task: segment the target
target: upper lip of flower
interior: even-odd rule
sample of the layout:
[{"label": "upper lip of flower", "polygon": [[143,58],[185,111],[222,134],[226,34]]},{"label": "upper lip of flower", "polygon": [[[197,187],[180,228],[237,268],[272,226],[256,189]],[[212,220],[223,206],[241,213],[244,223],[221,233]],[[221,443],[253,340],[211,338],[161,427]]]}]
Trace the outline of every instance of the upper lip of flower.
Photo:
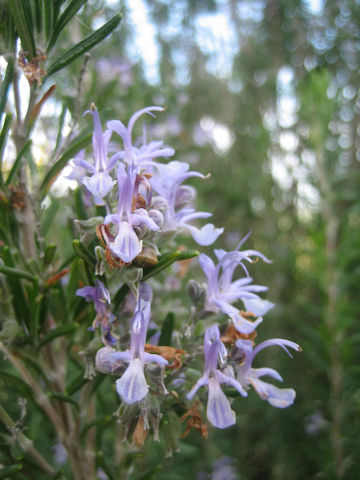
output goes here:
[{"label": "upper lip of flower", "polygon": [[152,164],[152,159],[156,157],[167,157],[174,154],[174,149],[167,147],[161,148],[163,142],[151,142],[147,145],[144,137],[144,145],[139,149],[134,147],[132,141],[132,133],[135,123],[139,117],[146,113],[152,116],[154,116],[153,112],[165,110],[164,108],[159,106],[151,106],[142,109],[135,113],[130,119],[127,128],[120,120],[112,120],[107,123],[107,127],[111,132],[115,132],[122,137],[124,145],[124,152],[119,153],[121,157],[126,163],[130,164],[134,163],[139,167],[141,167],[143,163],[147,163]]}]

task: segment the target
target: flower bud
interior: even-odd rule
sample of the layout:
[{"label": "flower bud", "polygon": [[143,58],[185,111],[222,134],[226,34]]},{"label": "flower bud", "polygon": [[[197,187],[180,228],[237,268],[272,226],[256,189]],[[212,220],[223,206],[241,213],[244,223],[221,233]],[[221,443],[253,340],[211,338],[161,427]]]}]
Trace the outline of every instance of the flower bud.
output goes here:
[{"label": "flower bud", "polygon": [[159,226],[160,229],[162,227],[164,223],[164,219],[163,215],[160,210],[156,209],[152,208],[154,209],[149,210],[148,215],[149,213],[149,217]]},{"label": "flower bud", "polygon": [[169,394],[164,383],[164,367],[154,363],[149,363],[146,368],[148,380],[152,388],[154,386],[156,390],[157,394],[165,395]]},{"label": "flower bud", "polygon": [[96,226],[103,223],[104,218],[100,216],[96,216],[91,218],[87,220],[83,220],[75,219],[74,222],[75,227],[80,234],[80,238],[81,242],[87,246],[92,241],[95,236]]},{"label": "flower bud", "polygon": [[159,262],[154,248],[149,246],[145,246],[137,257],[135,257],[132,263],[136,266],[144,268],[145,267],[149,267],[154,265]]},{"label": "flower bud", "polygon": [[99,245],[95,247],[96,265],[95,270],[95,275],[98,276],[103,276],[106,270],[106,268],[105,251],[103,247]]},{"label": "flower bud", "polygon": [[153,198],[151,204],[151,208],[154,209],[162,211],[166,210],[167,206],[168,208],[168,203],[166,199],[160,196],[157,196]]},{"label": "flower bud", "polygon": [[195,305],[199,304],[201,308],[203,304],[206,296],[206,286],[192,279],[188,283],[187,287],[189,296]]},{"label": "flower bud", "polygon": [[195,199],[196,195],[196,190],[192,187],[183,185],[178,188],[175,195],[175,207],[177,208],[191,202]]},{"label": "flower bud", "polygon": [[116,351],[115,349],[108,346],[106,346],[97,351],[95,359],[95,363],[96,369],[102,373],[111,374],[117,373],[121,370],[124,365],[122,361],[117,359],[114,360],[113,355]]}]

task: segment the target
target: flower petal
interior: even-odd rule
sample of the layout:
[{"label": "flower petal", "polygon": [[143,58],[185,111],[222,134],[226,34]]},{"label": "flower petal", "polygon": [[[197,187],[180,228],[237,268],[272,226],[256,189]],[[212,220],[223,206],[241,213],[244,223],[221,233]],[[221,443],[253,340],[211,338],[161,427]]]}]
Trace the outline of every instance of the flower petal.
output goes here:
[{"label": "flower petal", "polygon": [[251,312],[253,313],[257,316],[262,316],[264,315],[271,309],[275,306],[275,304],[267,300],[262,299],[258,297],[258,298],[245,299],[244,297],[243,302],[246,310]]},{"label": "flower petal", "polygon": [[210,423],[214,426],[218,428],[226,428],[236,423],[236,417],[235,412],[231,410],[229,401],[221,389],[218,380],[215,378],[209,378],[209,392],[207,408],[207,417]]},{"label": "flower petal", "polygon": [[125,403],[132,404],[141,401],[146,395],[149,389],[148,385],[147,385],[143,369],[143,366],[140,359],[136,358],[131,361],[127,369],[124,373],[121,378],[116,381],[116,386],[117,392]]},{"label": "flower petal", "polygon": [[114,241],[109,243],[109,247],[113,253],[126,263],[131,262],[142,250],[142,241],[140,241],[129,223],[123,221],[119,223],[118,231]]},{"label": "flower petal", "polygon": [[222,228],[215,228],[213,224],[206,224],[200,229],[196,227],[188,225],[184,225],[190,232],[195,241],[200,245],[205,246],[211,245],[223,232],[225,230]]},{"label": "flower petal", "polygon": [[262,321],[263,319],[260,317],[258,318],[254,321],[250,321],[244,318],[238,313],[236,315],[232,317],[233,322],[236,329],[238,331],[243,334],[249,334],[253,332]]},{"label": "flower petal", "polygon": [[108,173],[104,172],[99,172],[89,177],[84,177],[82,182],[86,187],[90,191],[94,197],[101,198],[105,197],[111,190],[113,186],[116,182]]},{"label": "flower petal", "polygon": [[162,356],[157,354],[152,354],[144,352],[143,359],[144,363],[149,363],[154,362],[159,364],[160,365],[168,365],[169,362],[163,357]]},{"label": "flower petal", "polygon": [[236,389],[241,395],[245,397],[249,394],[244,390],[242,386],[235,378],[231,377],[228,375],[226,375],[218,370],[216,373],[217,378],[220,384],[224,384],[229,385]]},{"label": "flower petal", "polygon": [[289,406],[294,402],[296,395],[295,389],[287,388],[282,389],[261,380],[255,377],[251,377],[249,380],[254,388],[258,394],[262,399],[267,401],[273,406],[279,408],[285,408]]},{"label": "flower petal", "polygon": [[200,388],[208,384],[209,380],[208,376],[206,375],[204,375],[198,380],[187,395],[186,394],[187,399],[192,400],[195,395]]}]

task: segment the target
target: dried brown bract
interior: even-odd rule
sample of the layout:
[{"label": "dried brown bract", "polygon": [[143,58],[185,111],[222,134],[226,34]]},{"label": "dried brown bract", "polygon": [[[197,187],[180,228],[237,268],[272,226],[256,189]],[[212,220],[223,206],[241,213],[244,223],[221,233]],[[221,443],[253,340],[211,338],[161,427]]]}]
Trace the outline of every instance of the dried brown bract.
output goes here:
[{"label": "dried brown bract", "polygon": [[164,358],[170,363],[165,368],[172,369],[176,369],[181,368],[182,364],[181,356],[187,353],[183,350],[168,346],[158,346],[149,344],[145,344],[145,351],[149,353],[153,353],[158,354]]},{"label": "dried brown bract", "polygon": [[23,50],[19,53],[18,63],[31,87],[35,82],[39,85],[43,84],[42,83],[42,79],[45,75],[46,71],[40,67],[40,63],[45,61],[47,57],[39,51],[37,52],[38,54],[29,62],[27,59]]},{"label": "dried brown bract", "polygon": [[197,429],[206,440],[208,437],[208,431],[207,424],[203,421],[200,413],[197,407],[202,403],[196,400],[192,405],[188,411],[180,417],[180,423],[187,419],[185,432],[181,436],[181,438],[185,438],[190,432],[192,428]]},{"label": "dried brown bract", "polygon": [[[229,325],[224,333],[221,338],[221,342],[226,343],[235,344],[236,340],[240,339],[245,340],[250,340],[254,341],[257,335],[257,334],[256,330],[249,334],[245,334],[241,333],[236,329],[234,325]],[[252,317],[256,316],[250,312],[246,312],[240,311],[241,315],[246,318]]]},{"label": "dried brown bract", "polygon": [[10,202],[13,208],[17,210],[23,210],[26,208],[25,193],[21,188],[13,186],[10,186],[11,195],[10,196]]}]

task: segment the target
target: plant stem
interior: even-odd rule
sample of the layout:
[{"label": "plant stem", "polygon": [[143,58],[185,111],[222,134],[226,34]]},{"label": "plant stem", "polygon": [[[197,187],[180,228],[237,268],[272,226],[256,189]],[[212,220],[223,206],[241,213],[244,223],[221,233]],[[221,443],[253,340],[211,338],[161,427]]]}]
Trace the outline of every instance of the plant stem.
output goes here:
[{"label": "plant stem", "polygon": [[37,464],[46,474],[51,475],[55,474],[55,469],[45,460],[35,447],[30,439],[21,432],[16,430],[17,428],[15,423],[0,404],[0,419],[6,426],[11,432],[16,432],[18,439],[20,445],[24,452],[29,454]]},{"label": "plant stem", "polygon": [[43,409],[53,424],[59,435],[63,434],[63,426],[61,420],[58,415],[47,396],[40,387],[30,373],[17,357],[10,353],[3,343],[0,343],[0,349],[4,352],[6,356],[13,365],[17,370],[26,384],[30,386],[35,395],[35,398],[37,402]]}]

